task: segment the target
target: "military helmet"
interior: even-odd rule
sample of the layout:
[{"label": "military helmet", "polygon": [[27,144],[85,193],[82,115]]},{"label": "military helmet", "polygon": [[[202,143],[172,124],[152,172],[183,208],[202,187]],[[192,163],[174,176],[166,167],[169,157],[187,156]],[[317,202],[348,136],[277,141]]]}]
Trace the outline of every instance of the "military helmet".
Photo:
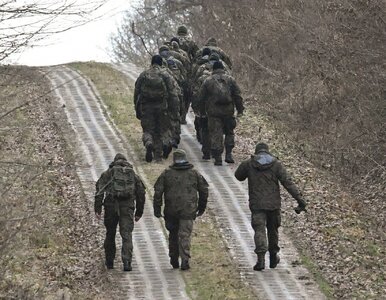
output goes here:
[{"label": "military helmet", "polygon": [[269,149],[268,145],[265,143],[261,142],[257,144],[255,148],[255,154],[256,154],[261,151],[268,151]]},{"label": "military helmet", "polygon": [[173,161],[175,164],[179,164],[186,163],[188,162],[185,151],[181,149],[178,149],[174,151],[173,156]]},{"label": "military helmet", "polygon": [[188,30],[187,30],[186,26],[182,25],[178,27],[177,32],[178,35],[186,35],[188,34]]}]

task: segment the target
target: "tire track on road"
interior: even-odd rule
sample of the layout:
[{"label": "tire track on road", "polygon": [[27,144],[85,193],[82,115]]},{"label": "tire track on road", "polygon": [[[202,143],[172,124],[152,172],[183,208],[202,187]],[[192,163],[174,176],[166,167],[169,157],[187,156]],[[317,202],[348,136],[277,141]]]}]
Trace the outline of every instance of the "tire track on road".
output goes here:
[{"label": "tire track on road", "polygon": [[[95,182],[113,159],[116,153],[130,153],[130,157],[135,168],[146,184],[143,171],[136,161],[134,151],[122,140],[117,130],[106,117],[106,113],[96,90],[88,80],[75,71],[63,66],[51,67],[47,75],[53,86],[58,86],[54,93],[62,105],[64,104],[67,117],[76,135],[80,151],[80,156],[87,162],[76,167],[86,196],[89,200],[89,210],[93,212],[93,196],[95,188]],[[169,263],[167,243],[160,222],[152,216],[152,205],[148,194],[143,217],[135,226],[133,233],[133,272],[120,271],[122,265],[118,250],[116,260],[116,269],[111,272],[114,278],[118,278],[123,289],[122,299],[188,299],[185,289],[185,284],[178,270],[173,270]],[[117,242],[119,250],[120,238],[118,233]]]},{"label": "tire track on road", "polygon": [[[290,263],[300,261],[299,255],[289,239],[280,231],[281,261],[276,270],[266,269],[262,272],[253,271],[252,267],[256,262],[256,255],[254,251],[254,232],[250,224],[250,211],[248,205],[248,191],[247,184],[237,181],[234,175],[235,165],[214,166],[212,161],[203,161],[199,143],[196,140],[193,122],[194,116],[191,111],[187,117],[187,125],[182,126],[181,142],[180,147],[186,151],[189,159],[194,165],[206,178],[210,185],[210,197],[208,203],[209,208],[213,211],[217,222],[230,250],[234,262],[237,266],[243,279],[247,281],[256,291],[261,299],[327,299],[323,295],[307,270],[303,267]],[[113,66],[134,81],[139,75],[140,70],[131,64],[117,64]],[[269,263],[269,257],[267,252],[266,267]],[[300,280],[300,278],[307,278],[307,280]]]}]

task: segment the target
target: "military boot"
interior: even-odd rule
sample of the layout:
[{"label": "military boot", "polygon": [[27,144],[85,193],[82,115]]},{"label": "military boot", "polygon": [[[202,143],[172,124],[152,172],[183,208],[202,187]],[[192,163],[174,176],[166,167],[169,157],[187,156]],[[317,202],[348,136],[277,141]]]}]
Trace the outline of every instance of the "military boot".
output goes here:
[{"label": "military boot", "polygon": [[[169,145],[164,144],[162,150],[163,148],[163,158],[166,159],[167,159],[172,150],[172,147],[173,146]],[[178,148],[178,145],[177,146]]]},{"label": "military boot", "polygon": [[233,164],[236,162],[233,159],[232,152],[230,151],[228,152],[227,150],[225,153],[225,162],[227,162],[229,164]]},{"label": "military boot", "polygon": [[256,271],[260,271],[264,269],[265,269],[265,259],[264,254],[258,254],[258,258],[257,262],[253,268]]},{"label": "military boot", "polygon": [[209,152],[204,152],[202,158],[204,160],[210,160],[211,157]]},{"label": "military boot", "polygon": [[109,260],[107,260],[106,259],[105,264],[108,270],[109,269],[113,269],[114,267],[114,262]]},{"label": "military boot", "polygon": [[270,252],[270,268],[276,268],[277,264],[280,262],[280,258],[278,254],[275,252]]},{"label": "military boot", "polygon": [[215,162],[214,160],[214,165],[219,166],[223,165],[222,164],[222,159],[221,155],[216,155],[215,157],[214,155]]},{"label": "military boot", "polygon": [[181,270],[186,270],[190,269],[189,261],[187,260],[182,260],[181,266]]},{"label": "military boot", "polygon": [[132,271],[132,269],[131,262],[125,261],[123,263],[123,270],[126,271]]},{"label": "military boot", "polygon": [[153,159],[153,153],[154,147],[153,149],[153,144],[150,143],[146,145],[146,153],[145,158],[146,162],[151,162]]},{"label": "military boot", "polygon": [[178,257],[171,257],[170,260],[170,264],[172,265],[173,269],[178,269],[179,267],[179,262]]}]

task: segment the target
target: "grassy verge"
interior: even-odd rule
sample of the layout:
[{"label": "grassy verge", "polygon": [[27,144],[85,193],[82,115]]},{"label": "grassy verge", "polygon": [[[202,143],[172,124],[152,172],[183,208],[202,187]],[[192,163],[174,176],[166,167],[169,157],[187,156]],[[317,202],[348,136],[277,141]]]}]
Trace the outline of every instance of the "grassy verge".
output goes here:
[{"label": "grassy verge", "polygon": [[[209,214],[205,214],[203,217],[196,221],[192,241],[192,253],[191,270],[184,273],[185,280],[187,285],[187,290],[191,297],[195,299],[257,299],[251,289],[242,282],[239,274],[233,265],[219,232],[215,227],[213,218]],[[171,163],[170,159],[158,164],[153,163],[149,164],[144,162],[144,149],[142,145],[141,138],[142,130],[139,122],[135,117],[133,106],[132,93],[133,83],[129,81],[121,74],[113,69],[107,64],[85,63],[70,64],[70,66],[80,71],[89,78],[95,85],[116,124],[125,136],[139,156],[141,161],[137,162],[141,164],[149,181],[153,184],[161,172]]]}]

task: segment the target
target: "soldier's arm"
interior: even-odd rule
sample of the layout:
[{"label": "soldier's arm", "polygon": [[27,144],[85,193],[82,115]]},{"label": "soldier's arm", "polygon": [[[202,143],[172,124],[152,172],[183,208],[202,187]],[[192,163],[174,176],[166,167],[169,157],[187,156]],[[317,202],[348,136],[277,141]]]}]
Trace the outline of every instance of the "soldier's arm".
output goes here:
[{"label": "soldier's arm", "polygon": [[241,91],[236,81],[232,78],[231,84],[232,98],[235,104],[238,114],[243,114],[244,110],[243,99],[241,95]]},{"label": "soldier's arm", "polygon": [[103,203],[103,202],[105,195],[104,188],[105,190],[105,185],[108,183],[107,178],[107,171],[103,172],[98,180],[97,179],[96,186],[96,190],[94,198],[94,212],[97,214],[101,214]]},{"label": "soldier's arm", "polygon": [[238,167],[235,172],[235,176],[237,180],[242,181],[244,181],[248,176],[248,161],[243,161]]},{"label": "soldier's arm", "polygon": [[141,85],[143,80],[143,76],[144,76],[142,72],[137,79],[135,83],[134,94],[133,98],[134,102],[134,106],[136,107],[136,106],[140,92]]},{"label": "soldier's arm", "polygon": [[306,204],[302,196],[295,183],[293,182],[291,177],[283,166],[280,161],[277,161],[277,176],[279,180],[284,187],[297,202],[298,202],[299,206],[305,207]]},{"label": "soldier's arm", "polygon": [[161,216],[162,199],[164,192],[164,184],[165,170],[158,178],[154,186],[154,194],[153,203],[154,215],[157,216]]},{"label": "soldier's arm", "polygon": [[208,186],[209,188],[209,186],[205,178],[198,172],[197,171],[198,189],[199,198],[198,203],[198,212],[202,212],[201,213],[205,211],[207,205],[207,201],[209,193]]},{"label": "soldier's arm", "polygon": [[138,217],[142,217],[144,209],[144,207],[146,196],[145,187],[142,181],[139,177],[140,176],[135,175],[135,189],[136,201],[136,205],[135,216]]},{"label": "soldier's arm", "polygon": [[198,101],[199,109],[201,116],[207,115],[206,114],[206,109],[205,104],[207,96],[207,88],[206,81],[207,83],[206,79],[201,86],[199,93],[199,99]]}]

